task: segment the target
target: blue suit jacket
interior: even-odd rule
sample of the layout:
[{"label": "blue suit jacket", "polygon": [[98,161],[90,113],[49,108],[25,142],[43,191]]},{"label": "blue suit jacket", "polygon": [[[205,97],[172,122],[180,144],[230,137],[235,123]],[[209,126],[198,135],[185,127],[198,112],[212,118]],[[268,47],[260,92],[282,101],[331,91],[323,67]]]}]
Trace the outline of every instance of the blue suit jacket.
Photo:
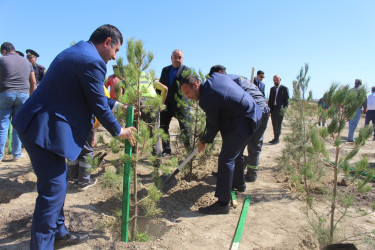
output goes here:
[{"label": "blue suit jacket", "polygon": [[65,50],[58,55],[51,64],[45,76],[34,92],[21,108],[13,120],[13,125],[16,129],[21,139],[25,139],[35,143],[41,147],[71,160],[75,160],[78,156],[88,136],[88,132],[91,128],[93,114],[97,117],[100,123],[114,136],[120,135],[121,127],[112,113],[108,104],[108,100],[104,93],[103,85],[106,72],[106,65],[93,44],[89,42],[82,41]]},{"label": "blue suit jacket", "polygon": [[200,95],[199,104],[206,114],[206,132],[202,138],[206,143],[211,143],[219,130],[223,137],[233,129],[235,129],[239,121],[241,116],[243,116],[249,119],[249,131],[251,136],[259,126],[262,115],[262,111],[251,96],[248,94],[229,77],[226,75],[218,73],[213,73],[211,77],[205,82],[200,85]]},{"label": "blue suit jacket", "polygon": [[251,96],[261,109],[262,110],[267,113],[269,112],[269,109],[265,98],[264,95],[256,85],[252,83],[246,78],[242,76],[230,74],[226,75],[229,77],[235,82],[246,92]]},{"label": "blue suit jacket", "polygon": [[265,96],[265,85],[262,81],[258,81],[258,79],[256,77],[256,75],[253,81],[253,82],[259,89],[264,96]]}]

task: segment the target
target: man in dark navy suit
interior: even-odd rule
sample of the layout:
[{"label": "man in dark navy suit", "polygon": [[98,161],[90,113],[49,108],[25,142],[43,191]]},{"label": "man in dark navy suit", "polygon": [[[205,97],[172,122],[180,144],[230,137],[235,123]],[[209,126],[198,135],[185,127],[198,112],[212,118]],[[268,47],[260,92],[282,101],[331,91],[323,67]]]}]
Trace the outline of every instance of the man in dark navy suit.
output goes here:
[{"label": "man in dark navy suit", "polygon": [[268,142],[271,144],[278,144],[280,139],[282,123],[284,117],[281,111],[282,108],[287,108],[289,104],[289,97],[288,88],[285,86],[281,85],[281,78],[278,74],[273,77],[274,84],[275,86],[270,89],[270,91],[268,105],[270,107],[271,113],[271,117],[273,129],[274,137],[271,141]]},{"label": "man in dark navy suit", "polygon": [[[246,158],[245,165],[247,169],[247,172],[244,180],[244,171],[240,168],[236,166],[239,165],[243,165],[244,159],[238,157],[236,160],[236,165],[234,172],[234,177],[232,187],[239,192],[244,192],[246,188],[245,181],[251,182],[255,182],[257,178],[258,169],[259,161],[259,157],[262,149],[263,141],[263,136],[268,124],[270,110],[265,99],[264,95],[256,85],[252,83],[244,77],[236,75],[230,74],[226,76],[228,76],[236,83],[246,92],[251,96],[262,111],[262,117],[259,128],[255,132],[253,136],[249,140],[247,145],[248,157]],[[216,65],[211,68],[209,74],[210,76],[215,72],[226,74],[226,68],[222,65]]]},{"label": "man in dark navy suit", "polygon": [[[219,200],[215,203],[207,207],[203,207],[199,208],[199,212],[206,214],[224,214],[229,213],[230,209],[229,203],[231,199],[231,194],[234,170],[236,162],[238,158],[243,158],[243,152],[250,138],[259,126],[262,115],[262,111],[251,96],[247,93],[229,77],[223,74],[217,73],[213,73],[208,80],[202,83],[195,77],[191,75],[184,78],[181,82],[181,89],[188,99],[199,100],[199,106],[206,112],[206,131],[197,144],[198,152],[200,152],[206,147],[206,143],[212,143],[217,133],[220,131],[222,138],[222,146],[218,161],[218,166],[216,190],[215,195]],[[243,165],[239,167],[243,170]]]},{"label": "man in dark navy suit", "polygon": [[[172,65],[163,68],[160,79],[160,83],[161,83],[168,87],[168,91],[167,96],[165,101],[166,109],[160,113],[160,127],[165,133],[165,134],[169,135],[169,127],[172,117],[174,117],[178,120],[182,136],[185,146],[190,146],[189,139],[190,135],[188,126],[185,121],[189,119],[186,108],[182,107],[178,107],[176,97],[183,100],[183,96],[179,92],[177,81],[180,81],[182,78],[182,72],[189,69],[183,64],[183,53],[180,49],[175,49],[172,53],[171,57]],[[164,156],[171,153],[170,143],[169,138],[167,141],[163,141],[163,147],[162,156]]]},{"label": "man in dark navy suit", "polygon": [[72,161],[78,157],[88,137],[88,132],[92,126],[93,114],[102,125],[114,136],[127,139],[134,145],[133,132],[135,128],[122,128],[111,111],[108,100],[104,93],[103,85],[106,73],[106,65],[109,60],[115,60],[123,40],[121,32],[115,27],[111,25],[103,25],[95,30],[88,41],[82,41],[63,51],[55,58],[39,86],[21,108],[14,119],[13,123],[29,155],[33,169],[37,177],[37,186],[38,194],[33,217],[30,249],[51,249],[80,243],[88,239],[88,234],[69,232],[65,225],[63,207],[67,189],[67,168],[65,158]]},{"label": "man in dark navy suit", "polygon": [[265,95],[265,84],[261,81],[265,78],[264,73],[263,71],[259,70],[257,71],[257,75],[254,79],[253,82],[258,88],[262,93],[264,97]]}]

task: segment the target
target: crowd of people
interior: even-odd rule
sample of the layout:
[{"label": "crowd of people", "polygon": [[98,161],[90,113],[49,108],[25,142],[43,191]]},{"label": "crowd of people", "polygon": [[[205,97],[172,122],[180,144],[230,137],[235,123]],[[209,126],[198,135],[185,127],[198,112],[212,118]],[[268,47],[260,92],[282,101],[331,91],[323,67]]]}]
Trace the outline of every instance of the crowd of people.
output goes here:
[{"label": "crowd of people", "polygon": [[[37,178],[37,198],[33,217],[30,249],[48,249],[80,243],[88,239],[88,233],[69,232],[64,223],[64,203],[67,190],[68,178],[78,182],[79,188],[83,190],[95,184],[97,179],[90,177],[87,160],[92,154],[95,128],[94,117],[114,136],[129,140],[133,146],[135,142],[134,127],[122,128],[112,112],[119,106],[127,107],[117,101],[116,90],[121,81],[115,74],[110,76],[105,84],[111,88],[106,98],[104,84],[108,61],[116,59],[116,55],[123,43],[122,33],[113,25],[103,25],[95,30],[88,41],[81,41],[58,54],[46,71],[44,67],[36,63],[37,53],[29,48],[26,52],[27,60],[8,42],[1,44],[0,73],[0,160],[2,161],[10,120],[14,128],[12,135],[12,153],[15,161],[21,157],[21,143],[25,147]],[[218,199],[213,205],[199,208],[199,212],[206,214],[225,214],[230,212],[231,191],[244,192],[246,188],[246,182],[256,182],[258,173],[259,157],[262,149],[264,133],[270,116],[273,129],[273,138],[268,144],[273,145],[279,144],[284,116],[282,110],[289,106],[289,89],[281,83],[281,77],[277,74],[273,76],[274,87],[270,88],[268,103],[265,97],[264,71],[258,70],[254,79],[227,73],[224,66],[216,65],[211,68],[208,79],[203,82],[194,75],[183,76],[183,71],[190,69],[183,64],[183,52],[179,49],[174,49],[171,56],[172,64],[163,68],[159,81],[153,85],[144,98],[153,98],[156,94],[155,88],[160,91],[166,108],[160,112],[160,126],[168,136],[172,117],[177,119],[184,138],[184,146],[190,147],[189,117],[187,108],[177,104],[176,96],[185,101],[189,99],[199,101],[199,105],[206,114],[206,130],[197,143],[198,152],[203,151],[208,143],[212,143],[219,131],[223,140],[218,160],[217,181],[215,195]],[[367,101],[365,124],[375,123],[375,86]],[[154,152],[162,157],[172,153],[169,140],[163,140],[162,148]],[[349,123],[349,132],[348,141],[354,141],[353,135],[359,119],[356,115]],[[149,88],[148,78],[144,73],[141,77]],[[355,89],[362,84],[360,80],[356,80]],[[247,158],[243,153],[247,147]],[[120,95],[127,94],[120,90]],[[360,117],[361,106],[358,111]]]}]

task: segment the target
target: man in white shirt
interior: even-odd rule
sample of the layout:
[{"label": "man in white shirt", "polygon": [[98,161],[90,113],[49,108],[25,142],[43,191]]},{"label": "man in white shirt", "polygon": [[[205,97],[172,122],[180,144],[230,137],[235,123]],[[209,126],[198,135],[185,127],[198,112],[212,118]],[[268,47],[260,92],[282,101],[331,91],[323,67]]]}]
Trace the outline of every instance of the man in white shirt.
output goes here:
[{"label": "man in white shirt", "polygon": [[374,127],[374,135],[373,139],[375,142],[375,85],[374,87],[372,87],[371,93],[368,97],[367,100],[367,110],[365,120],[365,126],[368,126],[371,120]]}]

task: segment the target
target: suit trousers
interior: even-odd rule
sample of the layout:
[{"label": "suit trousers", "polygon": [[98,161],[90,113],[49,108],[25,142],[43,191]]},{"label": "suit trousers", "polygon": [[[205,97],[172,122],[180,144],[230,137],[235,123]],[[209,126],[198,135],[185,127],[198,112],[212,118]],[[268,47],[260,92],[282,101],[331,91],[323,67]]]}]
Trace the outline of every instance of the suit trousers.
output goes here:
[{"label": "suit trousers", "polygon": [[280,139],[282,124],[284,116],[282,115],[281,114],[281,110],[279,109],[275,109],[271,111],[271,118],[273,129],[274,136],[274,140],[278,140]]},{"label": "suit trousers", "polygon": [[45,250],[54,249],[54,244],[55,238],[57,239],[69,234],[64,222],[65,221],[63,207],[67,190],[67,168],[65,158],[58,155],[43,148],[32,142],[25,140],[21,137],[22,142],[29,155],[33,169],[37,177],[37,188],[38,194],[34,211],[31,232],[31,236],[30,249],[41,249]]},{"label": "suit trousers", "polygon": [[[160,114],[160,128],[163,129],[164,133],[168,135],[169,137],[169,128],[172,117],[174,117],[178,120],[183,142],[186,148],[190,146],[190,131],[188,125],[186,121],[189,121],[189,117],[186,111],[182,110],[182,108],[177,108],[176,112],[172,112],[167,109],[168,110],[163,110]],[[163,150],[169,150],[171,149],[170,144],[170,137],[167,141],[163,141]]]},{"label": "suit trousers", "polygon": [[[249,139],[247,143],[248,156],[246,162],[244,162],[244,157],[237,157],[235,162],[235,166],[233,179],[232,188],[240,188],[246,186],[245,181],[244,170],[247,164],[253,167],[258,166],[259,162],[259,156],[261,152],[263,143],[263,136],[268,124],[269,116],[269,112],[268,110],[265,112],[263,112],[260,124],[258,128],[254,133]],[[252,168],[253,171],[257,172],[257,168]],[[242,153],[243,156],[243,150]]]},{"label": "suit trousers", "polygon": [[68,169],[68,173],[69,179],[73,180],[76,179],[78,180],[78,184],[82,184],[89,183],[91,175],[90,174],[90,170],[91,166],[88,162],[88,160],[93,158],[94,151],[91,145],[94,139],[95,134],[94,127],[92,127],[89,132],[87,141],[85,143],[80,154],[76,160],[74,161],[67,161]]},{"label": "suit trousers", "polygon": [[269,112],[267,109],[267,112],[263,112],[261,120],[259,127],[255,132],[250,138],[247,147],[248,155],[246,164],[249,165],[254,166],[258,166],[259,164],[259,157],[262,149],[264,134],[265,130],[266,130],[269,118]]},{"label": "suit trousers", "polygon": [[243,153],[250,136],[251,127],[250,120],[244,117],[241,117],[237,126],[227,134],[221,136],[223,140],[221,151],[219,155],[218,164],[217,180],[215,196],[221,201],[225,202],[229,202],[231,198],[231,193],[235,166],[237,166],[243,170],[244,164],[244,158]]},{"label": "suit trousers", "polygon": [[365,126],[368,126],[370,122],[371,120],[374,127],[374,134],[373,134],[375,138],[375,110],[368,110],[366,113],[365,122]]}]

